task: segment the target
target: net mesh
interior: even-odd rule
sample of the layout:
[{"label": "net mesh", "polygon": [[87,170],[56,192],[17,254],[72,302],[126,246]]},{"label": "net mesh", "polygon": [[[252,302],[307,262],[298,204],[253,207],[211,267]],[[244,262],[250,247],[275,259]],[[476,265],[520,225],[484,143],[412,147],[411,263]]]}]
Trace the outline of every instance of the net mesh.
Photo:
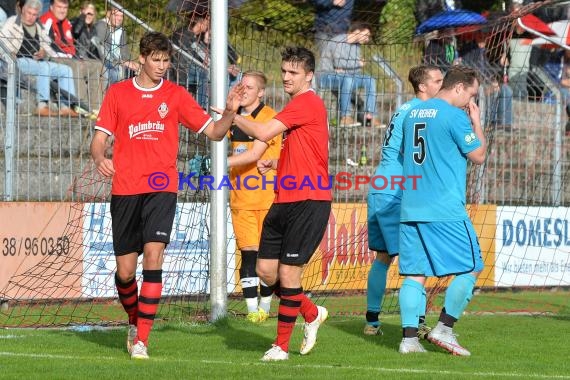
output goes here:
[{"label": "net mesh", "polygon": [[[376,254],[367,248],[366,199],[368,184],[358,182],[372,175],[380,160],[384,129],[395,109],[414,94],[406,79],[409,68],[421,62],[435,62],[443,67],[458,63],[475,65],[477,60],[462,59],[482,40],[488,65],[481,69],[482,89],[479,98],[488,145],[488,159],[484,165],[469,168],[467,202],[481,245],[486,266],[477,282],[477,289],[496,292],[507,300],[515,294],[497,290],[533,289],[533,311],[558,312],[568,305],[548,305],[540,300],[541,291],[569,287],[570,263],[567,208],[569,194],[565,186],[568,167],[567,153],[561,150],[565,115],[560,114],[564,106],[557,84],[535,66],[528,69],[525,83],[526,95],[512,94],[512,122],[497,114],[503,99],[496,90],[503,85],[513,89],[511,45],[519,17],[557,5],[552,2],[534,3],[513,13],[492,12],[483,26],[460,18],[453,27],[442,25],[417,35],[418,17],[414,19],[415,1],[372,1],[356,3],[352,19],[370,23],[374,33],[371,42],[363,46],[364,73],[375,79],[378,126],[363,126],[365,106],[362,91],[352,99],[356,126],[341,125],[339,94],[332,89],[317,89],[328,107],[330,126],[330,173],[338,180],[344,178],[346,189],[335,188],[333,209],[324,238],[304,274],[303,287],[317,303],[326,303],[333,314],[365,314],[368,270]],[[101,324],[126,323],[126,316],[118,302],[113,278],[114,265],[109,208],[110,182],[99,176],[90,162],[77,175],[68,195],[73,202],[52,204],[40,217],[22,206],[22,213],[30,216],[30,237],[3,240],[3,256],[16,262],[0,284],[0,300],[4,301],[0,317],[1,326],[44,326],[92,323]],[[299,44],[315,50],[314,5],[305,1],[230,1],[229,40],[236,54],[230,54],[228,61],[244,70],[262,70],[269,78],[265,102],[278,111],[288,102],[280,82],[280,53],[284,46]],[[180,192],[173,230],[164,265],[164,291],[158,317],[166,320],[207,319],[209,314],[209,293],[210,189],[201,189],[193,178]],[[152,4],[142,9],[126,9],[155,29],[170,35],[186,30],[209,12],[208,3],[194,0],[171,1],[166,9]],[[198,99],[200,88],[209,94],[208,81],[200,82],[189,74],[190,61],[197,60],[199,68],[208,70],[208,61],[200,61],[200,52],[209,54],[207,39],[200,35],[197,46],[178,45],[193,57],[176,52],[169,78],[187,87]],[[179,172],[208,174],[209,144],[204,137],[180,128]],[[228,213],[227,275],[228,311],[237,314],[247,313],[239,284],[240,255],[236,248]],[[397,292],[401,282],[395,261],[390,268],[382,312],[398,313]],[[125,16],[124,25],[134,55],[138,51],[136,42],[145,30],[140,22]],[[433,279],[428,282],[430,309],[436,310],[438,296],[446,287],[448,279]],[[508,302],[489,303],[488,311],[510,311]]]}]

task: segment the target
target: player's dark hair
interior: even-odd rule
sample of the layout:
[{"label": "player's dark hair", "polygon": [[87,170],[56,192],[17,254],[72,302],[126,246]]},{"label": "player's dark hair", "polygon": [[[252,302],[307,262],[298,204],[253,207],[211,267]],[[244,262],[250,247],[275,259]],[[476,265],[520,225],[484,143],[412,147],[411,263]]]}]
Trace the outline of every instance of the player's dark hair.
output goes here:
[{"label": "player's dark hair", "polygon": [[315,71],[315,57],[313,53],[309,49],[299,46],[294,46],[290,47],[286,47],[282,52],[282,62],[288,62],[293,63],[302,64],[304,68],[307,73]]},{"label": "player's dark hair", "polygon": [[440,90],[448,90],[453,88],[456,84],[463,83],[466,87],[473,85],[476,81],[480,83],[479,75],[474,69],[469,67],[460,65],[451,66],[444,77],[442,86]]},{"label": "player's dark hair", "polygon": [[419,93],[419,85],[426,82],[429,78],[429,73],[432,71],[442,71],[438,66],[430,64],[421,64],[411,68],[408,76],[408,80],[411,84],[413,88],[415,93]]},{"label": "player's dark hair", "polygon": [[139,47],[141,56],[147,57],[154,53],[165,53],[170,57],[172,53],[172,46],[170,41],[168,37],[162,33],[158,32],[146,32],[143,36],[140,41]]}]

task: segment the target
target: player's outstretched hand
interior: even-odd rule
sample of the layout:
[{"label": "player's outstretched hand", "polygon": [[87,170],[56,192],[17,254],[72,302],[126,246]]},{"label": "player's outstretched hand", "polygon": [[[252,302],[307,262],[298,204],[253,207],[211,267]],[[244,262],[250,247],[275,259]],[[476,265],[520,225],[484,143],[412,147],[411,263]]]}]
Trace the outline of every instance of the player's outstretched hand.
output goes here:
[{"label": "player's outstretched hand", "polygon": [[224,111],[236,113],[239,107],[245,91],[245,86],[240,82],[231,88],[228,94],[226,101],[226,107]]},{"label": "player's outstretched hand", "polygon": [[214,112],[218,114],[223,115],[224,112],[229,113],[236,113],[238,109],[244,93],[245,89],[244,85],[242,83],[238,83],[230,89],[226,101],[225,110],[214,106],[210,106],[210,109]]}]

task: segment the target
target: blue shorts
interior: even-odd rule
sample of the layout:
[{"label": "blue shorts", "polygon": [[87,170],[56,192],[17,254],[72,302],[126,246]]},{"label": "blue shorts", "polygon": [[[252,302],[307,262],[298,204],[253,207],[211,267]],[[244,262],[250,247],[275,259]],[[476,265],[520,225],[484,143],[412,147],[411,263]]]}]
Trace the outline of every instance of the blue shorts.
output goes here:
[{"label": "blue shorts", "polygon": [[400,242],[399,269],[401,275],[414,276],[414,275],[439,277],[474,272],[480,272],[484,266],[477,236],[470,220],[446,222],[404,222],[400,224]]},{"label": "blue shorts", "polygon": [[377,193],[368,195],[368,214],[367,218],[368,230],[368,241],[369,249],[379,252],[387,252],[391,256],[397,256],[399,252],[400,216],[400,209],[401,199],[390,195]]}]

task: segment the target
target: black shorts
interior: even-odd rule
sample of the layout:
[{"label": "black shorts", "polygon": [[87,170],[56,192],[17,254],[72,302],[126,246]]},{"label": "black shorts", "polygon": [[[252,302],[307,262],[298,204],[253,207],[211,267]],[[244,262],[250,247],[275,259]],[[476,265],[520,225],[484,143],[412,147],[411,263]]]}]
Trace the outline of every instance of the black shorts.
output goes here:
[{"label": "black shorts", "polygon": [[326,230],[331,210],[331,201],[326,201],[307,200],[298,202],[276,204],[272,205],[264,221],[258,255],[262,259],[279,259],[280,263],[291,265],[302,265],[308,263],[322,239]]},{"label": "black shorts", "polygon": [[134,195],[112,195],[110,208],[112,221],[113,246],[115,255],[119,256],[134,252],[142,254],[144,245],[149,242],[162,242],[166,244],[170,243],[170,237],[176,209],[177,193],[161,192]]}]

